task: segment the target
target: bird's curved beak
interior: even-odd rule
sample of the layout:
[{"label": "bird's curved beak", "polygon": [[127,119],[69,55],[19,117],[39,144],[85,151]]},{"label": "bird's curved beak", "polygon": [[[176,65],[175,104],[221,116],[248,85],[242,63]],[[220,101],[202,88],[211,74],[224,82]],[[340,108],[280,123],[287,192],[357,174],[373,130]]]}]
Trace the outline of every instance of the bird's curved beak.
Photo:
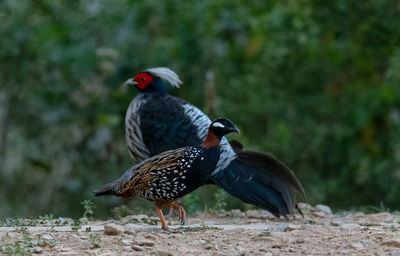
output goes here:
[{"label": "bird's curved beak", "polygon": [[231,133],[233,132],[240,133],[240,131],[238,127],[234,124],[233,123],[229,126],[227,126],[223,129],[225,129],[227,133]]},{"label": "bird's curved beak", "polygon": [[231,129],[232,132],[240,133],[240,132],[239,128],[235,125],[233,125],[233,127]]},{"label": "bird's curved beak", "polygon": [[126,80],[124,84],[125,85],[132,85],[136,86],[139,84],[137,82],[132,79],[134,78],[129,78],[131,79]]}]

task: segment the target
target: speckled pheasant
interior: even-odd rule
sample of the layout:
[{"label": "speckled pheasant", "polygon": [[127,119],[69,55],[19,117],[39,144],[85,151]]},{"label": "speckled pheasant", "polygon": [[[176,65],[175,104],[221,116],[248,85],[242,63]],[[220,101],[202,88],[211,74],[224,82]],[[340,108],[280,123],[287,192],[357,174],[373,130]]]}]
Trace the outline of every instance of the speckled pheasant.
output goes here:
[{"label": "speckled pheasant", "polygon": [[[139,90],[139,94],[133,99],[127,111],[125,120],[126,130],[126,140],[131,157],[137,162],[142,161],[163,151],[186,146],[200,144],[207,134],[207,128],[211,121],[201,110],[184,100],[168,94],[164,82],[168,82],[172,86],[178,87],[182,83],[177,74],[168,68],[160,67],[148,69],[127,80],[126,84],[133,85]],[[294,174],[287,166],[268,154],[242,150],[241,143],[230,144],[225,137],[221,142],[221,154],[217,165],[210,178],[212,182],[226,191],[248,203],[252,204],[269,211],[277,217],[281,216],[286,217],[293,212],[296,207],[296,193],[304,194],[303,187]]]},{"label": "speckled pheasant", "polygon": [[210,124],[206,138],[200,146],[190,146],[167,151],[146,160],[134,166],[128,170],[118,179],[99,188],[94,192],[96,196],[107,195],[112,195],[124,197],[140,197],[155,202],[157,212],[161,221],[163,229],[168,230],[161,208],[168,207],[178,210],[180,219],[184,223],[186,214],[182,207],[173,203],[173,201],[193,191],[204,184],[208,183],[211,173],[215,168],[219,159],[220,153],[220,141],[224,135],[233,132],[240,132],[230,119],[220,118],[215,120]]}]

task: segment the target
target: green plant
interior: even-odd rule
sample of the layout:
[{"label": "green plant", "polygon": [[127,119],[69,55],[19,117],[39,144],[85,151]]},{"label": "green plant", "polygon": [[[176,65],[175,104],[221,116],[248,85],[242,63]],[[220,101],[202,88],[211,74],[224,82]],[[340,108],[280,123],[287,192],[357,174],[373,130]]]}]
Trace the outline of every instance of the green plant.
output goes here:
[{"label": "green plant", "polygon": [[99,237],[92,234],[89,235],[89,240],[92,246],[91,247],[92,249],[96,248],[100,248],[100,239]]},{"label": "green plant", "polygon": [[84,209],[83,217],[90,218],[94,213],[95,206],[94,205],[92,201],[90,200],[85,200],[81,202],[81,205],[83,205]]},{"label": "green plant", "polygon": [[226,202],[229,194],[223,190],[221,189],[219,189],[215,194],[215,198],[216,200],[214,208],[214,210],[219,211],[226,208],[227,203]]},{"label": "green plant", "polygon": [[77,232],[81,227],[81,222],[77,219],[75,220],[74,221],[74,222],[71,228],[73,230],[71,231]]},{"label": "green plant", "polygon": [[39,219],[42,220],[49,221],[54,219],[54,215],[52,214],[46,214],[43,216],[39,216]]},{"label": "green plant", "polygon": [[0,245],[0,252],[5,254],[14,255],[31,255],[31,249],[27,247],[24,243],[18,242],[13,243],[15,244]]}]

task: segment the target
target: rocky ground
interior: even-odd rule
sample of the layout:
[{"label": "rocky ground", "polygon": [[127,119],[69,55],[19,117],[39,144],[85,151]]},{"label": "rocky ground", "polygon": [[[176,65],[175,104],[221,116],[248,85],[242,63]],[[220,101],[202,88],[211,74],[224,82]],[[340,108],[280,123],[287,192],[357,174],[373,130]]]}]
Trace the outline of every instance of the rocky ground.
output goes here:
[{"label": "rocky ground", "polygon": [[266,212],[259,210],[222,212],[215,215],[204,214],[188,219],[188,224],[182,227],[178,226],[178,222],[169,221],[170,231],[161,231],[157,218],[144,215],[127,216],[119,220],[97,221],[88,221],[82,218],[80,222],[61,218],[56,219],[24,220],[3,220],[0,226],[0,255],[5,254],[80,255],[239,255],[393,255],[400,256],[400,215],[393,215],[386,212],[368,215],[361,213],[338,214],[332,215],[329,208],[324,206],[312,207],[305,204],[301,204],[304,214],[304,218],[297,214],[295,220],[286,221],[276,219]]}]

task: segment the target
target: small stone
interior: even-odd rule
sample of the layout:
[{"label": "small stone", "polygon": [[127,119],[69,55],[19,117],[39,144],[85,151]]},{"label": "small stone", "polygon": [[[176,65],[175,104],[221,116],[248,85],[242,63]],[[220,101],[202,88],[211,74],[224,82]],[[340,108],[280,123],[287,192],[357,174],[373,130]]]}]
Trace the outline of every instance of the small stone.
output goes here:
[{"label": "small stone", "polygon": [[230,212],[233,217],[245,217],[246,214],[240,210],[238,209],[234,209],[236,210],[231,210]]},{"label": "small stone", "polygon": [[296,225],[290,224],[287,226],[286,227],[283,231],[285,232],[292,231],[298,229],[298,226]]},{"label": "small stone", "polygon": [[157,239],[154,235],[149,235],[151,234],[144,236],[144,238],[148,239],[153,240],[153,241]]},{"label": "small stone", "polygon": [[310,212],[315,210],[314,207],[313,207],[309,204],[303,203],[299,203],[297,204],[298,206],[302,211],[303,212]]},{"label": "small stone", "polygon": [[210,244],[208,244],[203,247],[205,248],[203,249],[208,250],[212,249],[212,245]]},{"label": "small stone", "polygon": [[84,225],[88,224],[88,218],[84,217],[85,218],[80,218],[79,220],[82,225]]},{"label": "small stone", "polygon": [[381,243],[381,245],[390,246],[400,248],[400,239],[391,239],[386,241],[385,241]]},{"label": "small stone", "polygon": [[42,237],[42,239],[47,240],[53,240],[53,237],[52,236],[48,234],[44,234]]},{"label": "small stone", "polygon": [[324,205],[320,204],[319,204],[314,207],[321,211],[327,214],[332,215],[332,212],[329,206]]},{"label": "small stone", "polygon": [[392,254],[392,256],[400,256],[400,251],[394,251]]},{"label": "small stone", "polygon": [[120,242],[125,245],[130,245],[131,244],[130,240],[126,239],[125,239]]},{"label": "small stone", "polygon": [[39,246],[37,246],[33,248],[33,252],[36,253],[41,253],[42,252],[42,248]]},{"label": "small stone", "polygon": [[135,243],[134,244],[141,246],[150,246],[148,247],[154,246],[154,242],[150,240],[137,240],[133,242]]},{"label": "small stone", "polygon": [[360,250],[364,249],[364,245],[360,243],[352,243],[351,246],[352,247],[355,249]]},{"label": "small stone", "polygon": [[125,232],[127,234],[133,235],[134,234],[142,230],[143,230],[143,226],[138,224],[135,224],[129,223],[124,226]]},{"label": "small stone", "polygon": [[276,226],[278,227],[276,227],[279,232],[281,232],[285,231],[285,229],[290,225],[286,223],[281,223]]},{"label": "small stone", "polygon": [[107,235],[117,235],[122,234],[125,230],[122,226],[114,224],[109,224],[104,226],[104,234]]},{"label": "small stone", "polygon": [[135,245],[132,245],[132,249],[136,251],[143,251],[143,248],[139,246]]},{"label": "small stone", "polygon": [[159,256],[173,256],[173,254],[165,251],[159,251],[161,250],[157,251],[158,255]]},{"label": "small stone", "polygon": [[312,216],[317,217],[325,218],[327,214],[325,212],[319,211],[315,211],[317,212],[313,212],[312,215]]}]

